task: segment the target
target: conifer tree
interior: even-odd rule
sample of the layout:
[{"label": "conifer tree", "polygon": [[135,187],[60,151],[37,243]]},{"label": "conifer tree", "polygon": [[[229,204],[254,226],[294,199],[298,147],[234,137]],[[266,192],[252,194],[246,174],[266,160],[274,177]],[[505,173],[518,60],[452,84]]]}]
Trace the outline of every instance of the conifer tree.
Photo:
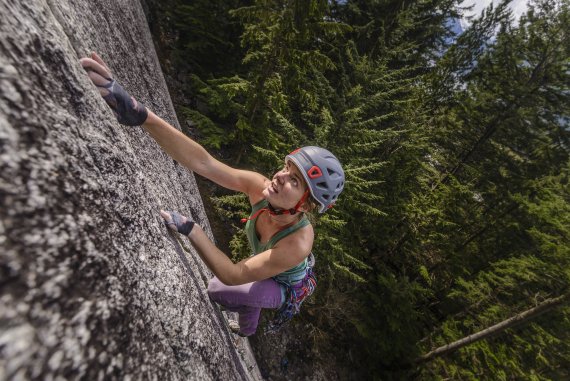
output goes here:
[{"label": "conifer tree", "polygon": [[[438,246],[442,255],[429,271],[437,281],[433,312],[440,318],[432,323],[436,333],[430,336],[431,345],[459,338],[511,316],[526,306],[566,292],[568,263],[563,257],[552,257],[536,237],[548,236],[556,252],[560,252],[562,245],[567,245],[567,232],[563,229],[552,230],[552,225],[560,226],[558,212],[551,208],[553,196],[563,209],[568,193],[561,184],[566,177],[556,177],[567,166],[569,133],[565,126],[565,116],[568,112],[568,94],[564,91],[568,78],[567,62],[568,52],[564,31],[569,16],[567,3],[537,2],[532,5],[517,27],[502,21],[495,39],[483,41],[487,46],[479,51],[476,62],[466,65],[456,65],[460,70],[455,77],[463,80],[464,88],[451,93],[454,100],[441,118],[443,128],[455,127],[447,134],[440,130],[441,135],[437,140],[439,169],[433,186],[434,194],[445,192],[459,196],[438,207],[451,229],[442,237],[447,244]],[[568,347],[558,340],[567,318],[567,309],[562,309],[553,319],[541,319],[525,329],[511,331],[506,338],[473,344],[447,359],[441,359],[428,367],[432,372],[449,374],[454,377],[476,377],[487,373],[499,376],[532,374],[537,379],[548,379],[545,374],[564,375],[556,369],[568,359]],[[460,57],[470,57],[458,47],[443,64],[455,61]],[[540,184],[552,184],[547,188],[536,187]],[[529,360],[530,353],[540,355]],[[543,211],[540,219],[535,210]],[[445,65],[443,72],[451,73]],[[536,209],[528,208],[536,202]]]},{"label": "conifer tree", "polygon": [[[283,156],[296,147],[312,144],[327,147],[339,157],[347,174],[346,188],[338,205],[316,221],[317,291],[304,307],[301,323],[308,325],[314,345],[348,345],[355,357],[352,361],[372,378],[399,379],[419,374],[421,378],[464,377],[491,379],[532,374],[538,379],[566,377],[562,365],[569,360],[567,307],[523,327],[508,330],[501,340],[483,340],[413,370],[412,361],[422,353],[488,327],[546,299],[564,294],[568,289],[568,136],[568,4],[564,1],[540,1],[532,3],[529,12],[514,26],[506,2],[490,8],[457,41],[450,40],[449,20],[459,14],[458,1],[342,1],[260,0],[219,4],[194,3],[183,8],[180,33],[204,34],[204,38],[186,37],[180,51],[196,69],[187,79],[194,99],[182,112],[195,123],[202,143],[228,151],[233,165],[249,167],[269,175],[282,165]],[[235,224],[232,252],[237,259],[250,252],[237,221],[250,210],[246,198],[232,195],[215,199],[225,220]],[[230,60],[218,66],[230,41],[235,50]],[[220,31],[209,28],[208,18],[220,19]]]}]

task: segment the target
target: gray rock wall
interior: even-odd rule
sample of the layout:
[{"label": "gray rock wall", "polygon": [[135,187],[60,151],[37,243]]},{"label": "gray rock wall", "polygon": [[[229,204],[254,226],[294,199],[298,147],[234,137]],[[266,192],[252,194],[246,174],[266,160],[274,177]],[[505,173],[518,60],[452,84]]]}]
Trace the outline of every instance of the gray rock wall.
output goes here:
[{"label": "gray rock wall", "polygon": [[120,127],[77,61],[93,50],[99,52],[119,80],[131,94],[174,125],[178,126],[140,3],[134,0],[0,0],[0,379],[156,379],[160,380],[197,379],[233,380],[247,377],[218,311],[212,306],[204,290],[209,273],[193,252],[180,255],[158,214],[160,208],[178,210],[194,217],[204,227],[209,228],[193,175],[169,158],[143,129]]}]

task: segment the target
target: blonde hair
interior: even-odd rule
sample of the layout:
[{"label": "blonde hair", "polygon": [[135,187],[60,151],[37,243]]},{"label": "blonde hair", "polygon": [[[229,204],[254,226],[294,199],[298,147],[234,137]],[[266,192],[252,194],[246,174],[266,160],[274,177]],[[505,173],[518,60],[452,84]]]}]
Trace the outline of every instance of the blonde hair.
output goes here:
[{"label": "blonde hair", "polygon": [[304,205],[308,210],[304,212],[305,215],[309,221],[314,226],[317,220],[315,213],[315,209],[316,211],[320,205],[314,198],[311,194],[305,202]]}]

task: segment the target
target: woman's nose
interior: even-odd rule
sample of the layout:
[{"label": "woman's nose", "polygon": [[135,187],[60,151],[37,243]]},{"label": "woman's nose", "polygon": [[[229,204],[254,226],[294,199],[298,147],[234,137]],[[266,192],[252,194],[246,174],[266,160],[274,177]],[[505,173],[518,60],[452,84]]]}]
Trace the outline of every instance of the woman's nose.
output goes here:
[{"label": "woman's nose", "polygon": [[279,181],[282,183],[282,182],[286,181],[287,177],[289,176],[288,172],[287,172],[283,170],[283,171],[278,172],[277,179]]}]

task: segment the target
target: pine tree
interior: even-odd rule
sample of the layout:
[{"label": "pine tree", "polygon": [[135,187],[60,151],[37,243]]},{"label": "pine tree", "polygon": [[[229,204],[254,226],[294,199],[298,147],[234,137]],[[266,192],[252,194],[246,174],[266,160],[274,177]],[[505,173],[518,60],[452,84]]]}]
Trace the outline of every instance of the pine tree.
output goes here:
[{"label": "pine tree", "polygon": [[[567,181],[557,175],[566,168],[568,157],[568,131],[564,128],[569,102],[564,89],[568,81],[567,59],[568,51],[564,31],[569,16],[567,3],[536,2],[516,28],[507,21],[502,21],[495,39],[483,41],[485,48],[478,50],[477,61],[467,65],[458,65],[454,77],[463,80],[464,88],[448,86],[446,92],[453,100],[451,110],[441,107],[447,115],[438,118],[445,122],[437,140],[439,166],[433,186],[434,194],[448,193],[459,196],[438,207],[451,228],[443,237],[446,244],[438,245],[441,255],[429,270],[437,282],[432,310],[437,319],[430,324],[438,329],[428,339],[431,347],[456,339],[495,323],[545,298],[561,295],[568,290],[568,261],[562,257],[552,257],[536,237],[543,236],[545,229],[558,254],[567,243],[567,233],[564,229],[552,230],[552,224],[560,225],[558,215],[551,207],[552,194],[563,209],[568,193],[560,183]],[[428,367],[429,371],[454,377],[498,377],[531,375],[537,379],[549,379],[545,374],[564,375],[560,367],[568,358],[568,346],[557,337],[566,325],[567,309],[563,309],[551,319],[540,319],[525,329],[510,330],[508,335],[500,339],[473,344],[447,359],[440,359]],[[454,56],[442,60],[442,72],[451,78],[448,64],[470,56],[462,53],[460,46],[448,53]],[[551,184],[551,188],[539,188],[536,184]],[[557,178],[557,185],[552,185],[553,176]],[[536,209],[528,208],[536,202]]]},{"label": "pine tree", "polygon": [[[422,379],[446,377],[496,379],[529,375],[536,378],[565,378],[563,364],[568,363],[568,307],[507,333],[500,339],[480,341],[415,369],[412,361],[422,353],[488,327],[544,300],[568,291],[568,112],[568,3],[545,1],[535,2],[516,27],[505,2],[491,8],[454,42],[450,40],[449,19],[459,15],[458,1],[341,1],[259,0],[225,5],[196,2],[184,11],[183,32],[204,33],[203,40],[187,43],[185,50],[196,54],[187,61],[197,70],[187,78],[193,98],[181,112],[196,125],[202,142],[230,154],[232,165],[245,166],[269,175],[282,165],[283,156],[296,147],[312,144],[327,147],[341,159],[348,179],[340,203],[316,221],[315,251],[319,285],[299,321],[308,326],[313,345],[348,345],[356,359],[351,360],[371,378],[398,379],[420,375]],[[245,197],[224,195],[215,200],[225,220],[234,224],[233,255],[237,259],[250,254],[238,221],[250,209]],[[221,17],[220,30],[212,30],[204,12],[223,6],[227,13],[211,12],[214,19]],[[222,65],[216,66],[230,42],[236,53]]]}]

